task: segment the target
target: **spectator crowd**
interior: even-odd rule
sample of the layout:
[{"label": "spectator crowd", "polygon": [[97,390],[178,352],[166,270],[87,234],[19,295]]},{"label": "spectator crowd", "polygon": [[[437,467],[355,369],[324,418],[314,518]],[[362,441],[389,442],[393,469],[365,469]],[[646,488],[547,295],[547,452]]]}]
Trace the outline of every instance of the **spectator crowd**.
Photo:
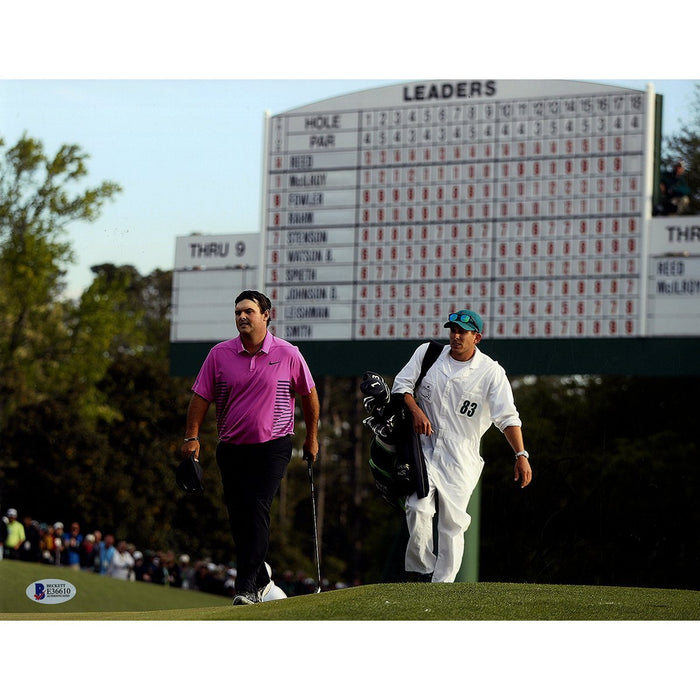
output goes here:
[{"label": "spectator crowd", "polygon": [[[135,545],[124,540],[115,541],[114,535],[97,530],[83,534],[79,522],[72,522],[67,530],[61,521],[51,524],[36,521],[28,514],[19,522],[17,509],[9,508],[0,521],[0,558],[13,559],[64,567],[130,581],[138,581],[216,594],[232,598],[235,590],[236,571],[235,563],[218,564],[204,558],[193,562],[186,552],[178,556],[172,551],[163,552],[146,549],[140,551]],[[290,570],[285,570],[282,575],[274,577],[274,583],[288,597],[312,593],[317,589],[316,581],[301,570],[295,574]],[[321,583],[321,590],[345,588],[347,584],[339,582],[332,586],[326,578]]]}]

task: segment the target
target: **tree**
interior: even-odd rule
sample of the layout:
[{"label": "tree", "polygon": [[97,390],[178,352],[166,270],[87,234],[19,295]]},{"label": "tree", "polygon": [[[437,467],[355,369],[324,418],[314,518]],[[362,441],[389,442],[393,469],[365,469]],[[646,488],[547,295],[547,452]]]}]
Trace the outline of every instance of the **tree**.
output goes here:
[{"label": "tree", "polygon": [[80,220],[93,221],[98,217],[105,202],[122,190],[115,182],[105,181],[96,187],[80,190],[79,183],[87,174],[86,161],[88,157],[77,145],[62,145],[53,157],[47,156],[41,142],[23,135],[13,147],[3,151],[5,144],[0,138],[0,431],[6,426],[10,416],[21,407],[31,403],[53,385],[65,368],[64,358],[56,355],[57,346],[68,352],[72,333],[66,323],[67,305],[56,301],[64,289],[65,266],[73,260],[73,249],[64,238],[65,228],[69,223]]},{"label": "tree", "polygon": [[483,451],[486,464],[483,476],[480,573],[483,580],[549,583],[696,588],[700,556],[696,544],[700,513],[695,504],[700,493],[700,479],[696,467],[700,454],[696,434],[697,413],[695,398],[700,387],[698,377],[540,377],[516,386],[516,403],[524,421],[526,443],[531,452],[534,475],[533,483],[523,492],[512,483],[511,456],[500,435],[493,428],[484,436]]},{"label": "tree", "polygon": [[694,101],[688,118],[688,122],[683,125],[678,133],[666,139],[664,146],[665,153],[662,162],[663,168],[670,170],[673,164],[680,160],[684,162],[686,171],[686,177],[690,190],[690,203],[687,214],[697,214],[700,210],[700,84],[695,84]]}]

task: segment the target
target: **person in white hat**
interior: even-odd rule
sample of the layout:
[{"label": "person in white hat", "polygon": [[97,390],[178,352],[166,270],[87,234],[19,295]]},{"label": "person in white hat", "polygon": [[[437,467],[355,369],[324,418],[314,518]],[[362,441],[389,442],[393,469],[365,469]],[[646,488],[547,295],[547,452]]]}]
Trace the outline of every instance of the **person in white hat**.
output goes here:
[{"label": "person in white hat", "polygon": [[107,575],[113,578],[124,580],[130,580],[130,574],[134,567],[134,560],[127,548],[127,542],[123,540],[118,543],[116,550],[109,563],[107,571]]},{"label": "person in white hat", "polygon": [[26,538],[25,530],[23,525],[17,519],[17,509],[11,508],[6,513],[7,521],[7,533],[4,544],[4,557],[10,559],[18,559],[22,545]]}]

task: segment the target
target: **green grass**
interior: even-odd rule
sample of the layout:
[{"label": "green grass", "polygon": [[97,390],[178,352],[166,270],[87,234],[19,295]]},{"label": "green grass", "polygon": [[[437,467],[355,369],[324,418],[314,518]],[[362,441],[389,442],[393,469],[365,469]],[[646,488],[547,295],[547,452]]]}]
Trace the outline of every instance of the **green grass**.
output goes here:
[{"label": "green grass", "polygon": [[[196,620],[266,620],[275,621],[330,620],[351,621],[426,620],[430,621],[465,620],[491,621],[548,620],[591,621],[664,620],[700,620],[700,591],[586,586],[494,583],[412,584],[375,584],[273,601],[254,606],[232,606],[229,599],[194,591],[184,591],[151,584],[124,582],[85,572],[5,560],[0,562],[0,620],[140,620],[159,621]],[[64,579],[77,587],[77,594],[72,600],[58,605],[41,605],[29,600],[24,591],[33,581],[47,578]]]}]

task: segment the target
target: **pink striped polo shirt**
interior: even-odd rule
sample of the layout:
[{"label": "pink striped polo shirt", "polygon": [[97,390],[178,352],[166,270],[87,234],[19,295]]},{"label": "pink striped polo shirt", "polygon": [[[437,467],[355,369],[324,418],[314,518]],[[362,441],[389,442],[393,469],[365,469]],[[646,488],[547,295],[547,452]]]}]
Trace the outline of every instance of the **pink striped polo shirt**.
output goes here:
[{"label": "pink striped polo shirt", "polygon": [[215,403],[218,433],[220,441],[236,444],[251,444],[265,442],[294,433],[295,392],[304,397],[316,386],[308,367],[298,347],[267,332],[261,350],[253,357],[245,350],[239,337],[219,343],[211,349],[194,382],[192,390],[207,401]]}]

